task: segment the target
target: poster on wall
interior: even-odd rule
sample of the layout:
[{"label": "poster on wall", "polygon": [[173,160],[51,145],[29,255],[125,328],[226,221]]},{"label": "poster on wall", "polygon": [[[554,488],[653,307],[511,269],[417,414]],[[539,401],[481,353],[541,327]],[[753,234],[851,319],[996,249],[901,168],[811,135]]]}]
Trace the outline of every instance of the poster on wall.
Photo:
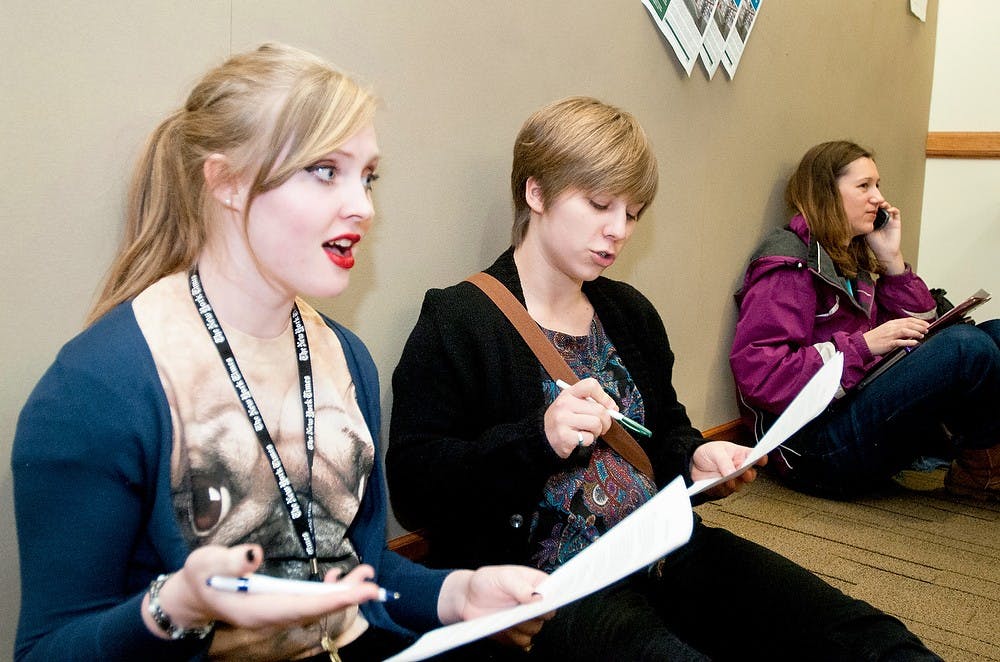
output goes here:
[{"label": "poster on wall", "polygon": [[712,16],[719,0],[640,0],[649,12],[661,32],[670,44],[689,77],[701,50],[705,33],[712,21]]},{"label": "poster on wall", "polygon": [[741,0],[720,0],[716,5],[706,30],[700,54],[700,58],[709,78],[712,79],[721,61],[725,56],[726,42],[735,24]]},{"label": "poster on wall", "polygon": [[721,61],[730,79],[734,77],[759,11],[762,0],[735,0],[738,10],[736,15],[734,29],[730,30],[726,43],[725,51]]}]

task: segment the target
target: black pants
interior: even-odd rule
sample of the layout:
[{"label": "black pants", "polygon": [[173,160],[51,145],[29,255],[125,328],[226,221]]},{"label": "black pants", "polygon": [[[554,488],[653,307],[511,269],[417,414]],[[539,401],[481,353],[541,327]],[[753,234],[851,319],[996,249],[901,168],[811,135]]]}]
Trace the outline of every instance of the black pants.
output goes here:
[{"label": "black pants", "polygon": [[859,600],[853,599],[780,555],[722,529],[709,528],[698,523],[689,544],[668,557],[660,576],[643,571],[573,604],[564,606],[535,639],[530,658],[534,660],[584,661],[629,660],[739,660],[752,659],[830,661],[899,660],[939,660],[900,621]]},{"label": "black pants", "polygon": [[[443,662],[507,662],[670,661],[766,659],[770,661],[850,662],[877,661],[941,661],[897,619],[839,591],[800,566],[766,548],[721,529],[707,527],[698,522],[689,543],[666,559],[659,577],[644,570],[559,610],[534,639],[530,654],[486,640],[472,643],[433,659]],[[371,628],[358,640],[340,650],[344,662],[380,661],[409,643],[377,628]]]},{"label": "black pants", "polygon": [[[375,626],[370,625],[366,631],[354,641],[340,648],[338,652],[342,662],[380,662],[408,647],[414,640]],[[522,649],[501,644],[485,639],[453,649],[430,659],[436,662],[514,662],[518,660],[529,661]],[[296,662],[330,662],[331,658],[328,653],[321,653]]]}]

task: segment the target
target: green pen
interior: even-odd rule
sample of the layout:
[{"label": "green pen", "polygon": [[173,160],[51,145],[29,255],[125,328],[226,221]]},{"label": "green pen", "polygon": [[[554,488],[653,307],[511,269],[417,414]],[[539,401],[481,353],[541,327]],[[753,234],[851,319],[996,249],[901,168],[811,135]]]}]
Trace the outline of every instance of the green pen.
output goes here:
[{"label": "green pen", "polygon": [[[624,427],[644,436],[648,437],[652,437],[652,431],[635,421],[629,418],[617,411],[605,408],[608,413],[613,419],[618,421]],[[563,390],[569,389],[571,385],[560,379],[555,382],[558,387]]]}]

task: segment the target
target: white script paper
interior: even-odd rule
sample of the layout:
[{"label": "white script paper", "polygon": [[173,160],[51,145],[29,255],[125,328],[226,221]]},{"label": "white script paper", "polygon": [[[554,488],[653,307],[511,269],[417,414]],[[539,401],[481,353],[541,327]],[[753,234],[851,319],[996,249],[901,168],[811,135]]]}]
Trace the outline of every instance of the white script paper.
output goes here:
[{"label": "white script paper", "polygon": [[693,527],[692,511],[682,477],[677,477],[654,497],[554,572],[536,588],[542,599],[475,619],[442,627],[425,634],[410,647],[385,661],[402,662],[418,661],[492,634],[560,607],[600,589],[646,566],[686,543],[690,538]]},{"label": "white script paper", "polygon": [[807,423],[824,411],[836,393],[842,377],[844,357],[842,353],[836,352],[832,358],[824,364],[796,396],[786,409],[755,446],[752,451],[736,471],[724,477],[696,481],[687,490],[688,496],[693,496],[701,492],[738,476],[755,464],[759,459],[779,446]]}]

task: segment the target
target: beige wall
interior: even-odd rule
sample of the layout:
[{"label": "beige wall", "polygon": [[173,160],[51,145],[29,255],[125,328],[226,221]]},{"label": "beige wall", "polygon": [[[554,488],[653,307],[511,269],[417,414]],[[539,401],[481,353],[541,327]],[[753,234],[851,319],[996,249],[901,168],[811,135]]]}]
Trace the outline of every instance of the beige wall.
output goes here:
[{"label": "beige wall", "polygon": [[[995,298],[974,313],[974,318],[980,321],[1000,316],[1000,270],[996,268],[1000,244],[1000,159],[927,159],[920,238],[921,274],[932,286],[945,288],[955,303],[982,287],[992,293]],[[995,28],[1000,22],[1000,4],[993,0],[951,0],[940,7],[929,121],[929,131],[1000,132],[1000,86],[997,82],[997,64],[1000,59],[1000,47]]]},{"label": "beige wall", "polygon": [[[903,2],[864,0],[765,2],[735,80],[707,81],[700,67],[686,79],[639,1],[383,2],[308,0],[277,2],[204,0],[80,2],[5,2],[0,30],[6,58],[2,70],[2,182],[0,269],[4,283],[0,350],[4,378],[0,387],[0,450],[8,457],[17,411],[62,342],[77,332],[116,242],[124,180],[139,144],[158,119],[176,105],[199,74],[233,49],[242,50],[268,38],[313,49],[373,83],[386,102],[377,124],[385,158],[377,193],[378,221],[363,249],[350,294],[321,307],[353,328],[367,341],[387,381],[426,288],[450,283],[487,264],[507,244],[510,210],[506,184],[512,138],[527,113],[544,103],[566,94],[590,94],[624,106],[639,116],[655,143],[661,165],[661,192],[620,264],[608,275],[629,279],[647,293],[663,314],[678,357],[675,382],[696,426],[708,427],[737,417],[726,359],[734,316],[731,294],[740,281],[745,256],[760,236],[783,221],[781,183],[806,147],[828,138],[849,137],[875,146],[888,190],[913,226],[918,226],[937,5],[925,25],[909,15]],[[0,655],[11,646],[19,596],[9,469],[5,461],[0,475]],[[55,550],[60,562],[73,563],[70,550]],[[916,234],[911,234],[907,253],[915,257]]]}]

